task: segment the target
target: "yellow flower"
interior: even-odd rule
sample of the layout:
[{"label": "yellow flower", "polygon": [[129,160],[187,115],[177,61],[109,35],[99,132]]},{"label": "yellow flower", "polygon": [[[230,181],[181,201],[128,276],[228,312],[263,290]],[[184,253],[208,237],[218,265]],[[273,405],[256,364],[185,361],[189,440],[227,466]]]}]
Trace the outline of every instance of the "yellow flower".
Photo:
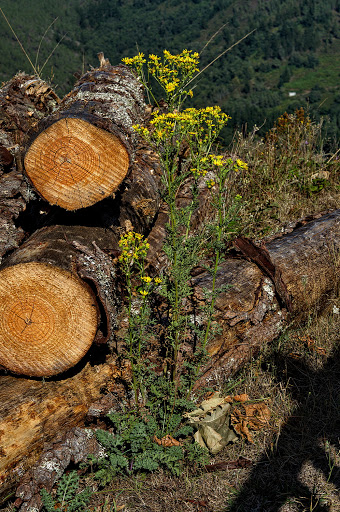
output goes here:
[{"label": "yellow flower", "polygon": [[155,63],[155,64],[159,62],[160,58],[161,57],[157,57],[159,56],[153,54],[149,54],[149,60]]},{"label": "yellow flower", "polygon": [[139,293],[144,297],[146,297],[147,296],[149,292],[145,290],[140,290]]},{"label": "yellow flower", "polygon": [[246,163],[239,159],[236,160],[236,165],[240,168],[246,170],[248,170],[248,167],[247,163]]},{"label": "yellow flower", "polygon": [[148,276],[142,276],[141,279],[142,280],[147,283],[150,283],[152,280],[152,278]]},{"label": "yellow flower", "polygon": [[211,179],[207,181],[206,184],[209,189],[213,187],[215,184],[214,180]]},{"label": "yellow flower", "polygon": [[177,85],[175,82],[170,82],[165,85],[166,92],[169,93],[173,92],[176,89]]},{"label": "yellow flower", "polygon": [[157,277],[157,278],[154,279],[154,281],[157,285],[158,284],[162,283],[162,279],[161,279]]}]

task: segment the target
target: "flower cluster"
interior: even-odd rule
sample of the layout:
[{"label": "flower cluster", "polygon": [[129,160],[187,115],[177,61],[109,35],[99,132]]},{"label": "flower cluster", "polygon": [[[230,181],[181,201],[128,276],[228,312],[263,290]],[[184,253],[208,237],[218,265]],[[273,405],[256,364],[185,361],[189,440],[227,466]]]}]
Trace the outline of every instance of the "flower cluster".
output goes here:
[{"label": "flower cluster", "polygon": [[122,59],[122,62],[128,66],[135,67],[135,68],[138,73],[142,70],[143,66],[146,62],[146,60],[144,57],[144,53],[137,53],[139,54],[132,58],[127,57]]},{"label": "flower cluster", "polygon": [[192,141],[201,144],[211,143],[218,135],[220,131],[226,124],[230,117],[221,111],[220,107],[214,106],[201,109],[189,108],[182,111],[177,111],[161,114],[157,111],[154,112],[153,117],[150,123],[151,127],[150,129],[140,125],[135,125],[134,128],[147,142],[154,142],[157,146],[162,143],[173,141],[174,137],[183,140],[185,137],[188,142]]},{"label": "flower cluster", "polygon": [[145,240],[143,240],[143,235],[130,231],[128,233],[122,236],[119,242],[119,246],[121,249],[121,253],[118,259],[120,262],[126,265],[131,266],[135,263],[137,263],[145,259],[149,246],[148,242]]},{"label": "flower cluster", "polygon": [[207,169],[203,168],[192,168],[191,167],[190,172],[195,178],[197,178],[201,176],[205,176],[207,173]]},{"label": "flower cluster", "polygon": [[145,83],[143,68],[144,64],[147,64],[148,76],[154,77],[166,94],[167,102],[173,107],[177,101],[178,107],[183,101],[183,97],[188,96],[193,97],[192,89],[186,90],[186,87],[191,80],[195,73],[199,71],[198,65],[199,61],[199,54],[186,49],[179,54],[172,55],[168,50],[163,50],[163,58],[150,53],[148,61],[144,58],[144,54],[140,53],[136,56],[132,58],[125,58],[121,60],[130,67],[134,67],[146,87],[151,93],[149,85]]},{"label": "flower cluster", "polygon": [[143,287],[139,288],[139,292],[142,296],[144,298],[149,294],[153,285],[157,286],[162,283],[162,279],[158,278],[159,277],[154,278],[154,279],[148,276],[141,276],[142,286]]},{"label": "flower cluster", "polygon": [[244,170],[248,170],[248,164],[244,162],[240,159],[237,159],[235,164],[234,165],[234,169],[235,171]]},{"label": "flower cluster", "polygon": [[211,188],[215,186],[216,183],[215,182],[213,179],[211,179],[206,182],[207,188],[211,189]]},{"label": "flower cluster", "polygon": [[[168,50],[164,50],[163,55],[163,61],[157,55],[149,55],[148,68],[149,73],[155,78],[167,94],[168,98],[178,89],[185,86],[185,85],[198,70],[199,54],[185,49],[179,54],[175,55],[171,54]],[[192,90],[182,90],[181,93],[191,96],[193,95]]]}]

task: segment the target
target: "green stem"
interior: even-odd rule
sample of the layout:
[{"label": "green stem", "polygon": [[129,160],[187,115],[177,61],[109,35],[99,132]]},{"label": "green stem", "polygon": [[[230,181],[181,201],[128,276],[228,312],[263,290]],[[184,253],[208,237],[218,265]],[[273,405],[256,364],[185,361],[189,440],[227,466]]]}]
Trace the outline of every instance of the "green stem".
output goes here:
[{"label": "green stem", "polygon": [[129,357],[131,365],[132,381],[133,389],[136,406],[138,406],[138,392],[139,388],[138,383],[134,361],[134,352],[133,354],[134,339],[132,319],[132,289],[130,269],[128,268],[126,273],[126,277],[128,294],[128,319],[129,325],[128,329],[129,349]]},{"label": "green stem", "polygon": [[[203,340],[202,345],[203,350],[205,350],[209,337],[212,321],[215,303],[216,299],[215,295],[216,285],[216,279],[219,266],[220,262],[221,253],[219,247],[221,241],[223,236],[224,221],[223,208],[223,196],[224,180],[219,181],[218,202],[218,220],[216,242],[217,240],[217,250],[216,248],[214,267],[212,273],[213,278],[212,282],[211,299],[209,306],[208,313],[208,319]],[[202,364],[198,364],[195,370],[191,385],[188,391],[187,395],[187,399],[189,398],[196,379],[200,371]]]}]

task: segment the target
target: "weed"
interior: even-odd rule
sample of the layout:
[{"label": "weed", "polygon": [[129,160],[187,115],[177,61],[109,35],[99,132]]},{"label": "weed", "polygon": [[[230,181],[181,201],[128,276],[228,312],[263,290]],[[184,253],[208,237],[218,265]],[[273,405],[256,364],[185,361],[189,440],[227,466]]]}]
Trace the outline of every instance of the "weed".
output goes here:
[{"label": "weed", "polygon": [[243,200],[239,210],[240,227],[245,235],[260,238],[281,229],[283,224],[297,220],[311,213],[338,207],[339,201],[338,176],[339,164],[335,154],[330,156],[323,154],[321,137],[322,122],[314,123],[301,107],[292,114],[283,114],[264,138],[259,138],[257,134],[258,128],[246,137],[240,133],[236,137],[231,152],[249,163],[247,170],[241,169],[230,183],[234,195],[240,194]]},{"label": "weed", "polygon": [[64,474],[61,478],[58,484],[55,498],[44,489],[41,490],[41,495],[44,508],[44,511],[49,512],[86,512],[86,508],[93,493],[90,488],[85,488],[82,492],[77,492],[79,485],[79,478],[77,471],[73,470],[67,474]]},{"label": "weed", "polygon": [[[181,473],[185,459],[199,466],[207,462],[207,453],[191,441],[192,427],[183,423],[183,414],[195,407],[190,399],[191,391],[202,365],[207,358],[207,345],[217,330],[212,321],[216,297],[220,291],[216,285],[216,277],[228,239],[232,233],[240,196],[233,201],[229,196],[228,183],[229,173],[247,169],[247,164],[239,159],[235,161],[213,152],[220,132],[230,118],[217,107],[179,110],[186,96],[192,96],[192,91],[187,89],[187,84],[198,71],[198,55],[186,50],[176,56],[165,50],[163,58],[151,54],[147,63],[143,54],[124,59],[124,63],[134,67],[152,96],[152,92],[145,81],[144,65],[165,92],[168,109],[165,113],[156,109],[148,126],[135,125],[135,130],[158,154],[162,171],[163,199],[168,211],[168,222],[166,226],[166,238],[163,249],[168,261],[166,273],[153,279],[145,274],[145,262],[148,244],[139,233],[129,232],[121,237],[119,262],[126,295],[127,326],[125,339],[126,355],[130,362],[133,393],[133,407],[128,411],[109,415],[113,433],[99,430],[95,434],[107,452],[107,456],[90,460],[97,469],[96,476],[104,486],[117,474],[166,468],[176,475]],[[212,278],[212,289],[205,290],[204,305],[198,308],[205,327],[197,325],[191,304],[194,290],[191,278],[192,271],[203,258],[212,263],[206,267]],[[210,196],[210,220],[200,229],[193,229],[193,218],[198,206],[198,198],[202,185]],[[158,361],[160,370],[149,360],[150,342],[161,333]],[[161,317],[158,321],[152,316],[151,297],[155,292],[162,303]],[[189,199],[183,206],[177,198],[184,186],[189,186]]]},{"label": "weed", "polygon": [[[301,108],[291,115],[283,114],[264,139],[258,139],[255,132],[246,139],[240,135],[229,156],[218,151],[218,135],[229,119],[218,107],[180,110],[185,99],[193,93],[187,86],[197,72],[198,57],[185,51],[176,56],[164,51],[163,60],[153,54],[146,63],[143,53],[125,63],[133,66],[147,86],[143,65],[147,64],[148,76],[152,75],[165,92],[168,111],[154,110],[149,126],[135,126],[136,131],[158,153],[163,171],[164,199],[169,216],[166,241],[164,248],[168,261],[167,273],[152,279],[145,271],[147,241],[140,234],[130,232],[122,236],[120,243],[121,253],[119,259],[126,297],[127,326],[125,340],[125,354],[131,365],[132,408],[109,415],[111,431],[96,430],[96,435],[105,450],[105,455],[89,460],[96,470],[95,477],[102,486],[123,475],[136,475],[136,483],[144,472],[170,471],[169,479],[178,477],[185,469],[185,461],[198,467],[207,463],[208,454],[191,440],[191,426],[183,424],[183,413],[194,407],[190,399],[192,386],[207,356],[206,345],[215,333],[212,317],[216,296],[220,292],[215,285],[215,278],[229,239],[241,230],[248,234],[259,236],[276,229],[282,222],[284,208],[286,217],[290,219],[293,211],[305,211],[307,200],[318,198],[323,192],[334,191],[335,157],[326,158],[316,151],[321,125],[313,123]],[[265,372],[258,363],[248,369],[248,376],[241,378],[243,388],[257,389],[259,397],[267,396],[269,386],[277,403],[273,416],[277,421],[271,441],[262,438],[265,453],[271,458],[275,458],[280,444],[283,421],[295,406],[282,382],[276,382],[274,374],[279,372],[272,358]],[[318,367],[324,362],[325,355],[315,337],[297,332],[281,338],[276,345],[276,354],[284,352],[290,359],[308,357]],[[193,297],[191,279],[192,269],[203,259],[214,283],[211,290],[205,290],[204,305],[199,311],[205,326],[199,325],[188,304]],[[202,186],[210,195],[209,220],[201,230],[193,229],[193,220]],[[156,338],[160,339],[160,353],[156,362],[149,358],[150,346]],[[183,207],[177,197],[184,186],[190,189],[189,201]],[[157,324],[150,307],[155,299],[161,304],[161,314]],[[230,458],[235,457],[248,448],[244,444],[230,450]],[[239,494],[238,483],[234,478],[234,485],[227,493],[224,488],[220,495]],[[333,471],[334,461],[329,457],[329,480]],[[59,496],[57,502],[51,498],[50,505],[64,506]]]}]

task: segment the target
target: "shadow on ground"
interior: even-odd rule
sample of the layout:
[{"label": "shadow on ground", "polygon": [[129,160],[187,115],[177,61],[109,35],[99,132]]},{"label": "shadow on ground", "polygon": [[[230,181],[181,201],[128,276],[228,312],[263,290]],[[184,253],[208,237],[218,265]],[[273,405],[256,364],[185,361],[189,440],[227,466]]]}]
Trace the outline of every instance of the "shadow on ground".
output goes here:
[{"label": "shadow on ground", "polygon": [[[339,457],[340,441],[340,346],[320,371],[313,371],[301,361],[282,357],[276,359],[275,363],[278,370],[278,376],[290,389],[299,404],[282,428],[277,441],[268,454],[264,454],[255,466],[240,493],[223,512],[285,512],[294,511],[335,512],[340,510],[340,467],[335,463],[336,452]],[[333,498],[324,493],[325,485],[332,489]],[[318,487],[318,480],[323,482],[323,492]],[[333,496],[338,492],[338,500]]]}]

